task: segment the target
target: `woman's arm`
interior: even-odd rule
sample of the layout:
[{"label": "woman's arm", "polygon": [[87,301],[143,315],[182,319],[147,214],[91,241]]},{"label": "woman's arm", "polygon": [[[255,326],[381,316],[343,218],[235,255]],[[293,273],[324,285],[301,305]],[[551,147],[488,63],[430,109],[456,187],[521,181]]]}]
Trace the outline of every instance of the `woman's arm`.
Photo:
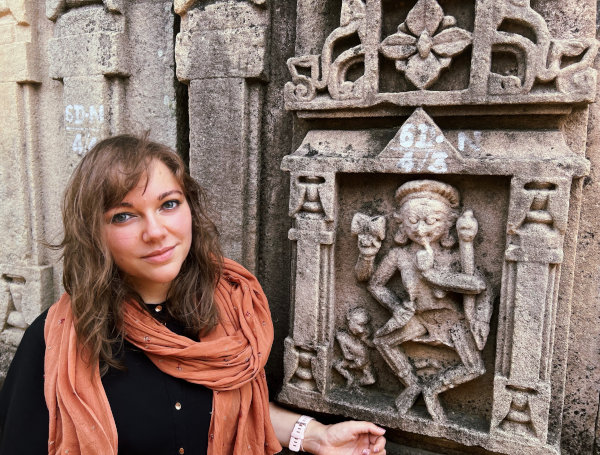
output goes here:
[{"label": "woman's arm", "polygon": [[[315,455],[369,455],[373,454],[386,455],[384,435],[385,430],[370,422],[350,421],[332,425],[324,425],[312,419],[306,428],[302,445],[302,450]],[[282,408],[270,402],[270,409],[271,421],[277,437],[279,441],[284,447],[288,446],[292,430],[300,415]]]}]

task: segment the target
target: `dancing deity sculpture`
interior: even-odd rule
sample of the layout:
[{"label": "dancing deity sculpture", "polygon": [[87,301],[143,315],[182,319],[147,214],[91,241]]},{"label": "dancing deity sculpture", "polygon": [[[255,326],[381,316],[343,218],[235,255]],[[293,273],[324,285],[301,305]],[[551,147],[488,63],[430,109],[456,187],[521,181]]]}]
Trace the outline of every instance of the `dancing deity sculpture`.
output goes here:
[{"label": "dancing deity sculpture", "polygon": [[[395,216],[399,221],[399,228],[394,238],[398,246],[390,249],[370,276],[367,289],[375,299],[393,315],[375,334],[373,342],[385,361],[405,387],[394,402],[402,415],[412,407],[418,396],[422,394],[428,411],[434,420],[443,421],[447,418],[439,399],[439,394],[482,375],[485,371],[481,352],[487,339],[492,308],[487,285],[475,268],[473,242],[479,226],[471,210],[467,210],[458,218],[460,199],[457,189],[447,184],[430,180],[409,181],[398,188],[395,196],[399,206]],[[420,343],[432,346],[443,346],[456,352],[460,361],[447,365],[432,375],[419,376],[412,361],[403,347],[406,342]],[[402,298],[388,287],[388,282],[396,273],[400,275],[406,298]],[[451,230],[454,226],[458,235],[459,249],[454,248],[456,241]]]}]

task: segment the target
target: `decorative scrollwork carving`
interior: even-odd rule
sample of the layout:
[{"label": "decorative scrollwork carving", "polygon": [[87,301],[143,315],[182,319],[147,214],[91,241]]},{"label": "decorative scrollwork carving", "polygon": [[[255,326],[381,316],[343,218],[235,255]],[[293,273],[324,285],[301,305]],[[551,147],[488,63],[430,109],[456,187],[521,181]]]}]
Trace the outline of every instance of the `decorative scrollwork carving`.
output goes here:
[{"label": "decorative scrollwork carving", "polygon": [[[354,99],[363,97],[363,75],[354,81],[347,80],[347,73],[350,67],[360,62],[364,62],[364,48],[363,44],[366,37],[366,6],[362,0],[343,0],[341,12],[340,27],[336,28],[326,39],[321,56],[317,55],[310,55],[290,58],[287,63],[289,69],[292,76],[292,82],[285,85],[285,92],[287,97],[310,102],[316,95],[318,90],[328,89],[332,99]],[[343,51],[340,55],[333,59],[335,44],[341,40],[352,36],[356,33],[362,44],[352,47]],[[310,78],[299,73],[301,68],[310,68]],[[319,69],[319,56],[322,63]]]},{"label": "decorative scrollwork carving", "polygon": [[[293,80],[285,85],[284,94],[288,108],[296,110],[361,109],[391,103],[404,106],[436,106],[470,104],[476,105],[593,102],[597,72],[592,66],[598,48],[598,43],[594,36],[559,39],[552,37],[545,19],[531,7],[529,0],[513,0],[483,1],[464,7],[468,14],[446,15],[438,0],[417,0],[403,18],[395,33],[388,34],[386,18],[405,8],[391,2],[355,0],[342,0],[339,25],[326,37],[320,54],[294,56],[286,62]],[[396,84],[387,69],[386,59],[392,60],[405,79]],[[457,79],[451,83],[452,77],[440,78],[449,67],[456,71]],[[303,41],[311,39],[303,35]]]},{"label": "decorative scrollwork carving", "polygon": [[488,83],[489,93],[495,95],[526,94],[531,92],[536,82],[547,83],[554,82],[559,93],[583,93],[594,89],[597,73],[591,68],[598,49],[598,42],[594,39],[552,39],[545,21],[541,15],[531,8],[528,0],[510,2],[497,10],[494,18],[495,30],[492,42],[493,60],[495,53],[513,54],[517,66],[512,75],[508,69],[505,74],[491,71]]}]

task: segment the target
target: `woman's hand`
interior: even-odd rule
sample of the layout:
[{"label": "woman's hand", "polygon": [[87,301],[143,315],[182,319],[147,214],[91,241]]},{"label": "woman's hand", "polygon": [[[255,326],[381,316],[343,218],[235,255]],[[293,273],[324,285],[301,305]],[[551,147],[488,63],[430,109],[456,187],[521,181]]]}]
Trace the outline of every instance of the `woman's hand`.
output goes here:
[{"label": "woman's hand", "polygon": [[310,421],[307,427],[303,444],[303,450],[316,455],[386,455],[385,445],[386,441],[384,436],[385,430],[370,422],[356,421],[349,421],[331,425],[324,425],[316,421]]}]

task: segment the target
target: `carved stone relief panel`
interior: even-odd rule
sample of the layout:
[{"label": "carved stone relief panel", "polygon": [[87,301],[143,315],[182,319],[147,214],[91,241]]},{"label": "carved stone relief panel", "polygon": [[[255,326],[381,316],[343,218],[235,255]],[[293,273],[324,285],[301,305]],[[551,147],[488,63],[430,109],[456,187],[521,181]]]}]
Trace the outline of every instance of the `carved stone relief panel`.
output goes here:
[{"label": "carved stone relief panel", "polygon": [[285,158],[282,167],[290,172],[290,216],[295,220],[289,236],[293,243],[293,322],[286,343],[284,384],[279,399],[295,406],[371,420],[398,430],[480,448],[481,453],[558,454],[558,439],[549,436],[549,428],[557,423],[549,412],[550,396],[561,397],[564,389],[564,365],[552,365],[555,346],[560,271],[572,179],[588,172],[588,163],[569,149],[558,127],[499,129],[490,124],[480,129],[443,128],[422,108],[418,108],[397,128],[376,128],[369,130],[309,130],[298,150]]},{"label": "carved stone relief panel", "polygon": [[[377,107],[384,113],[392,112],[386,103],[399,106],[423,105],[430,106],[504,104],[521,104],[589,101],[594,100],[596,73],[592,66],[598,45],[594,38],[577,36],[558,38],[551,35],[545,18],[526,0],[485,0],[464,2],[458,7],[454,3],[435,0],[422,0],[398,3],[384,1],[342,0],[338,24],[324,39],[320,53],[300,54],[287,61],[292,80],[285,87],[286,107],[293,110],[313,111],[361,108],[365,110]],[[299,21],[314,22],[319,11],[305,7],[301,0],[298,7]],[[298,37],[300,52],[309,47],[310,35]],[[348,115],[361,115],[355,110]]]},{"label": "carved stone relief panel", "polygon": [[53,303],[53,294],[52,290],[53,266],[21,266],[13,264],[0,264],[0,385],[3,381],[15,351],[20,342],[25,330],[35,319],[38,315]]}]

